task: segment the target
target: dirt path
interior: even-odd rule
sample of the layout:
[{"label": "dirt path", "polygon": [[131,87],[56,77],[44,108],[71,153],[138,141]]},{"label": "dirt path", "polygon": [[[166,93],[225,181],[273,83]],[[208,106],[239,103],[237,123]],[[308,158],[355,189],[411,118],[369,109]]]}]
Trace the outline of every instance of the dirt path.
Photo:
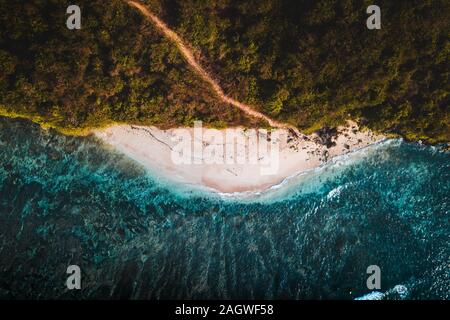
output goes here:
[{"label": "dirt path", "polygon": [[151,12],[149,8],[137,1],[127,1],[129,5],[137,9],[149,20],[170,40],[176,44],[181,53],[189,64],[204,80],[210,84],[215,92],[221,100],[238,108],[245,112],[247,114],[253,117],[265,120],[273,127],[278,128],[290,129],[299,134],[298,130],[294,127],[277,121],[257,111],[251,106],[242,103],[226,95],[221,87],[213,78],[196,60],[192,52],[182,39],[162,21],[157,16]]}]

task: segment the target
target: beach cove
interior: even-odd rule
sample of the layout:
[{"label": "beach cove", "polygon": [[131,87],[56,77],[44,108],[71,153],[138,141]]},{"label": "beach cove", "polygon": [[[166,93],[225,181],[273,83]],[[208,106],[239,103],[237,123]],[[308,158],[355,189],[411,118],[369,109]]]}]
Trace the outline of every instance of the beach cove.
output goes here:
[{"label": "beach cove", "polygon": [[[107,144],[143,165],[174,181],[186,184],[201,186],[223,193],[260,192],[279,184],[287,178],[321,166],[336,157],[341,156],[384,140],[385,136],[376,134],[369,130],[360,130],[356,123],[349,121],[346,126],[341,126],[334,130],[330,129],[330,133],[316,133],[309,135],[296,135],[286,129],[264,130],[250,130],[242,128],[234,128],[233,135],[229,135],[229,129],[221,130],[202,128],[180,128],[161,130],[154,127],[127,125],[118,125],[95,131],[95,136]],[[178,137],[181,130],[186,138],[183,142],[184,159],[177,157],[180,150]],[[186,140],[193,143],[187,145],[193,152],[188,152],[186,158]],[[223,140],[216,138],[222,136]]]}]

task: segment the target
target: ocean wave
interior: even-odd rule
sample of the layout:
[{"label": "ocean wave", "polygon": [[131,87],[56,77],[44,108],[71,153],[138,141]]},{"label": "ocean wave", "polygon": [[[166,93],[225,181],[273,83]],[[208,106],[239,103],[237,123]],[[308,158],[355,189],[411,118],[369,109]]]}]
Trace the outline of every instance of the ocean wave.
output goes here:
[{"label": "ocean wave", "polygon": [[[196,186],[167,183],[125,156],[108,149],[100,148],[94,139],[65,137],[34,127],[0,122],[0,140],[6,147],[0,149],[0,260],[4,262],[0,282],[6,284],[0,290],[0,298],[73,298],[61,284],[61,265],[82,263],[86,289],[79,293],[79,298],[195,299],[352,299],[356,297],[375,298],[381,294],[370,294],[364,282],[367,265],[378,264],[382,271],[383,299],[447,299],[449,295],[448,241],[449,237],[449,155],[413,143],[389,141],[325,166],[270,191],[258,201],[229,200],[209,190],[197,190]],[[26,282],[13,280],[27,278]],[[357,156],[367,151],[367,156]]]},{"label": "ocean wave", "polygon": [[408,299],[409,295],[409,291],[407,287],[404,285],[397,285],[392,288],[388,290],[385,292],[373,291],[367,294],[360,297],[355,298],[354,300],[383,300],[390,299],[403,300]]},{"label": "ocean wave", "polygon": [[[311,180],[318,176],[327,173],[330,175],[336,174],[352,165],[361,161],[383,149],[399,147],[403,142],[403,139],[384,139],[380,141],[354,150],[348,153],[334,157],[327,162],[318,167],[296,173],[284,179],[279,183],[272,186],[262,191],[252,191],[228,193],[218,193],[223,199],[251,202],[258,202],[262,201],[266,202],[281,201],[285,200],[290,197],[294,196],[302,185],[311,185]],[[216,192],[214,189],[210,191]]]}]

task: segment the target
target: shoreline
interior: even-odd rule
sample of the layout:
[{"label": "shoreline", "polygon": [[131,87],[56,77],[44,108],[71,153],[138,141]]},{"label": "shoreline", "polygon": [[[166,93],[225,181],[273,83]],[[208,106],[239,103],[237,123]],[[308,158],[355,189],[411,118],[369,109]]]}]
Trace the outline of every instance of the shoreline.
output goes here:
[{"label": "shoreline", "polygon": [[[187,185],[196,185],[224,195],[232,195],[238,193],[261,192],[276,188],[287,180],[304,172],[318,168],[338,157],[384,140],[386,136],[374,133],[369,130],[361,131],[355,122],[348,121],[347,125],[339,127],[334,131],[297,136],[292,136],[287,129],[276,129],[267,133],[265,129],[256,130],[257,139],[249,139],[249,129],[235,128],[236,140],[227,139],[207,141],[205,137],[213,134],[225,136],[228,129],[218,130],[202,128],[178,128],[163,130],[154,127],[127,125],[117,125],[94,131],[94,135],[102,141],[152,171],[156,172],[169,180]],[[188,155],[192,161],[182,162],[174,160],[174,151],[179,151],[176,139],[177,130],[193,137],[193,152]],[[265,150],[269,150],[267,154],[260,156],[253,162],[249,161],[250,156],[254,156],[255,151]],[[232,156],[226,152],[231,145]],[[217,150],[226,150],[222,155]],[[200,132],[201,141],[197,138]],[[239,163],[238,159],[246,159]],[[214,149],[215,153],[211,151],[207,148]],[[199,147],[203,148],[198,152]]]}]

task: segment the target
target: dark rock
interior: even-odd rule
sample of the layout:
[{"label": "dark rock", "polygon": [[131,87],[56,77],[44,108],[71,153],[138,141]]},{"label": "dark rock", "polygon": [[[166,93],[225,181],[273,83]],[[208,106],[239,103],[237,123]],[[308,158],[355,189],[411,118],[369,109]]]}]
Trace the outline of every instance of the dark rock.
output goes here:
[{"label": "dark rock", "polygon": [[317,134],[318,138],[317,142],[321,144],[326,146],[328,148],[335,146],[337,144],[332,140],[337,136],[338,132],[336,128],[331,128],[327,126],[325,126],[319,130],[318,129],[315,133]]}]

